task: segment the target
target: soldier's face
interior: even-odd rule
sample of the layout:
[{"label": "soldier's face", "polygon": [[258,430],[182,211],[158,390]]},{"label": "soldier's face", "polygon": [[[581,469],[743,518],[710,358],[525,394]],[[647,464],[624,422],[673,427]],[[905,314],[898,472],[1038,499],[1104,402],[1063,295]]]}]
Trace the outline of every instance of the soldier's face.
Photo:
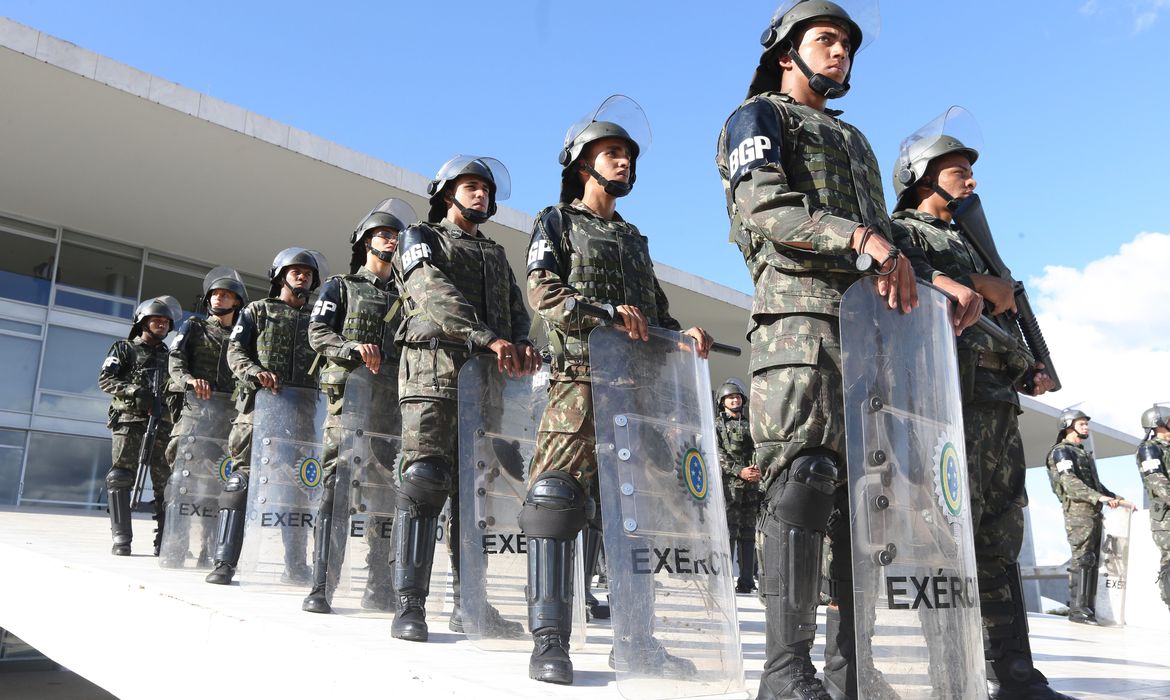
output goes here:
[{"label": "soldier's face", "polygon": [[[839,82],[845,82],[851,66],[850,52],[851,42],[848,32],[843,28],[831,22],[825,21],[815,21],[808,25],[803,34],[796,51],[814,73],[818,73]],[[790,58],[786,55],[780,57],[781,68],[796,68]]]},{"label": "soldier's face", "polygon": [[144,325],[156,336],[162,337],[167,335],[170,331],[170,320],[163,316],[150,316],[145,319]]},{"label": "soldier's face", "polygon": [[379,228],[374,230],[369,242],[371,248],[383,252],[391,254],[395,251],[398,241],[398,232],[388,228]]},{"label": "soldier's face", "polygon": [[1077,435],[1083,439],[1087,437],[1089,433],[1089,421],[1086,419],[1079,419],[1073,422],[1073,428]]},{"label": "soldier's face", "polygon": [[[975,191],[977,183],[973,175],[972,166],[968,158],[960,154],[954,153],[941,156],[933,161],[928,172],[928,177],[932,177],[937,185],[953,197],[961,199],[968,197]],[[940,207],[948,204],[936,193],[931,192],[930,196],[938,198]]]},{"label": "soldier's face", "polygon": [[487,212],[490,200],[490,191],[488,182],[482,178],[475,176],[462,176],[457,179],[451,196],[466,208],[473,209],[483,212]]},{"label": "soldier's face", "polygon": [[744,401],[743,395],[733,394],[724,398],[724,406],[726,410],[733,412],[737,412],[742,408]]},{"label": "soldier's face", "polygon": [[288,268],[285,279],[289,286],[302,289],[306,289],[311,286],[314,278],[314,273],[311,267],[301,265],[293,265]]},{"label": "soldier's face", "polygon": [[235,307],[240,304],[240,299],[235,293],[225,289],[213,289],[210,294],[209,298],[210,306],[214,308],[223,309]]},{"label": "soldier's face", "polygon": [[623,139],[613,137],[600,139],[589,144],[586,151],[583,155],[582,162],[587,163],[605,179],[623,182],[629,182],[633,161],[628,143]]}]

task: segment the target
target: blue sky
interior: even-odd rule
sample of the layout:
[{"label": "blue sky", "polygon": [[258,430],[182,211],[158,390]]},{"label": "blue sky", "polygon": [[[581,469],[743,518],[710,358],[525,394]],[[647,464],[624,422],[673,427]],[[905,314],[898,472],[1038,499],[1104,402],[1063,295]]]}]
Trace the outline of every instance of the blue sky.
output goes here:
[{"label": "blue sky", "polygon": [[[0,14],[120,61],[428,176],[454,152],[498,157],[510,168],[514,193],[508,205],[532,213],[555,200],[559,181],[558,151],[566,127],[613,92],[627,94],[641,102],[652,124],[655,143],[639,164],[638,185],[619,209],[649,237],[655,259],[737,289],[751,291],[741,257],[727,241],[727,219],[713,156],[720,125],[742,100],[759,55],[758,38],[775,8],[774,2],[560,2],[528,0],[509,2],[254,3],[72,2],[4,0]],[[1164,51],[1170,37],[1170,0],[1030,2],[936,0],[929,2],[884,2],[880,36],[857,57],[850,95],[831,104],[868,135],[887,180],[901,139],[954,103],[965,106],[980,121],[985,144],[975,174],[1002,256],[1020,279],[1034,279],[1044,326],[1067,389],[1049,400],[1058,406],[1079,402],[1109,424],[1136,434],[1136,417],[1150,401],[1170,399],[1165,379],[1121,383],[1100,368],[1110,364],[1139,372],[1170,357],[1170,331],[1146,320],[1151,299],[1170,299],[1170,235],[1151,237],[1131,246],[1140,232],[1170,232],[1166,210],[1170,85]],[[1131,458],[1117,458],[1103,471],[1107,483],[1131,498],[1141,499]],[[1059,512],[1042,470],[1030,470],[1032,503],[1051,516]],[[1037,538],[1042,563],[1068,550],[1058,530]],[[346,235],[353,218],[338,223],[338,235]]]}]

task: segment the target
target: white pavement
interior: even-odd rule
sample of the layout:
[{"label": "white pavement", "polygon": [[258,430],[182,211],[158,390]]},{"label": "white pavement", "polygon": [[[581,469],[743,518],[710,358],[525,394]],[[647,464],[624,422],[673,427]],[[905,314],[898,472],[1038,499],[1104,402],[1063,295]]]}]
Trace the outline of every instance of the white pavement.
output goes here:
[{"label": "white pavement", "polygon": [[[608,624],[590,625],[585,649],[573,649],[577,684],[567,687],[538,683],[527,679],[527,652],[483,652],[447,629],[445,617],[431,618],[431,642],[420,645],[391,639],[388,618],[312,615],[299,610],[304,591],[291,588],[289,594],[262,594],[204,584],[202,572],[161,570],[149,551],[152,521],[135,519],[135,557],[110,557],[107,519],[95,515],[0,511],[0,624],[66,667],[125,700],[140,698],[272,697],[332,697],[376,694],[404,698],[478,697],[489,698],[621,697],[606,661],[611,639]],[[1071,624],[1059,617],[1031,614],[1032,642],[1037,663],[1058,689],[1083,699],[1125,699],[1170,698],[1170,632],[1138,628],[1097,628]],[[753,595],[738,597],[748,689],[755,690],[763,661],[763,611]],[[819,637],[813,659],[819,664],[824,639]],[[0,673],[0,697],[4,697],[4,676]]]}]

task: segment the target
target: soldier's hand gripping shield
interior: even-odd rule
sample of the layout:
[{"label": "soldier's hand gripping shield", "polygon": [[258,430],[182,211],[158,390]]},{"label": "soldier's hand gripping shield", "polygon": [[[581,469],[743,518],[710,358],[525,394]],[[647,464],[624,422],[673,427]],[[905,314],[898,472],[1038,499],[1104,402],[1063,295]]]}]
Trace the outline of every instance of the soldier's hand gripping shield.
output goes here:
[{"label": "soldier's hand gripping shield", "polygon": [[718,461],[708,364],[696,354],[691,337],[652,327],[648,342],[630,340],[626,332],[599,326],[589,336],[604,544],[607,557],[618,689],[625,698],[665,698],[743,692],[744,680],[728,529]]},{"label": "soldier's hand gripping shield", "polygon": [[398,403],[397,372],[374,373],[362,366],[349,374],[345,388],[335,481],[328,576],[326,592],[331,606],[337,613],[358,613],[364,610],[389,614],[393,611],[392,555],[397,469],[401,451],[401,422]]},{"label": "soldier's hand gripping shield", "polygon": [[244,542],[240,560],[239,579],[242,587],[301,593],[312,577],[310,563],[314,545],[313,531],[324,489],[323,482],[321,428],[325,413],[323,396],[315,388],[283,387],[276,393],[260,389],[255,397],[249,488]]},{"label": "soldier's hand gripping shield", "polygon": [[961,404],[953,330],[948,317],[948,301],[940,292],[919,284],[919,308],[908,315],[888,308],[870,278],[855,283],[841,298],[840,314],[853,562],[858,688],[885,686],[880,676],[904,699],[942,697],[973,700],[987,697]]},{"label": "soldier's hand gripping shield", "polygon": [[228,445],[228,438],[236,409],[229,393],[215,391],[209,400],[200,399],[192,389],[185,393],[182,415],[173,432],[173,437],[177,442],[177,449],[167,490],[166,517],[160,552],[160,566],[164,568],[185,568],[210,569],[214,556],[217,504],[224,483],[231,472],[231,455]]},{"label": "soldier's hand gripping shield", "polygon": [[[548,372],[544,368],[534,376],[511,378],[499,372],[495,356],[480,355],[471,358],[459,372],[460,517],[461,529],[460,584],[465,635],[480,649],[521,651],[531,649],[531,636],[524,634],[518,639],[507,631],[516,626],[500,624],[499,618],[528,626],[528,608],[525,590],[529,578],[526,541],[517,521],[526,497],[528,469],[535,448],[537,429],[547,401]],[[582,648],[585,642],[585,601],[582,557],[575,557],[572,646]],[[581,539],[579,534],[577,551],[581,551]]]}]

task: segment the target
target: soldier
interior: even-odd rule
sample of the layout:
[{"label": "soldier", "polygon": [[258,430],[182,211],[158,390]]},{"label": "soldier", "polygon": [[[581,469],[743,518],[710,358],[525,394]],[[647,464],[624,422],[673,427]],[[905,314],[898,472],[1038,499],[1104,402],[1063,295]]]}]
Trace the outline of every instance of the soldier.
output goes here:
[{"label": "soldier", "polygon": [[853,60],[864,36],[860,26],[841,6],[822,0],[784,3],[760,39],[764,49],[745,101],[728,120],[720,136],[716,161],[725,187],[732,239],[742,251],[756,289],[748,332],[752,350],[749,418],[764,497],[760,522],[765,534],[760,588],[766,600],[766,657],[758,698],[829,698],[808,656],[815,636],[824,536],[830,537],[829,594],[840,610],[827,610],[826,679],[852,698],[856,692],[856,664],[873,662],[855,659],[850,527],[846,478],[838,312],[840,295],[859,278],[857,254],[867,254],[877,263],[877,292],[893,307],[909,313],[917,304],[916,284],[908,261],[892,245],[878,165],[864,135],[826,107],[827,100],[845,95]]},{"label": "soldier", "polygon": [[[979,327],[968,328],[979,318],[986,298],[993,316],[1016,309],[1012,282],[990,274],[985,264],[953,221],[952,208],[976,190],[972,167],[980,154],[950,134],[931,134],[904,146],[894,167],[894,189],[897,200],[893,217],[895,239],[914,262],[917,275],[954,296],[960,383],[962,397],[970,499],[981,608],[986,636],[987,672],[993,698],[1067,698],[1048,687],[1046,677],[1033,666],[1018,560],[1024,537],[1025,461],[1018,420],[1023,379],[1031,378],[1032,395],[1040,395],[1054,386],[1050,378],[1016,347],[1003,347]],[[1004,328],[1018,337],[1019,329],[1012,323]]]},{"label": "soldier", "polygon": [[[295,247],[277,253],[269,272],[270,294],[268,298],[250,303],[243,311],[229,339],[227,360],[236,378],[235,398],[238,411],[229,438],[233,470],[223,488],[219,504],[214,570],[205,578],[209,584],[230,585],[238,564],[243,538],[252,442],[253,414],[258,389],[277,392],[283,387],[318,387],[311,369],[313,354],[308,342],[309,309],[307,302],[325,267],[324,257],[318,252]],[[282,581],[308,583],[311,573],[305,561],[287,560]]]},{"label": "soldier", "polygon": [[1170,511],[1170,443],[1170,407],[1156,405],[1142,413],[1141,424],[1146,433],[1145,438],[1138,448],[1136,456],[1139,470],[1143,481],[1150,506],[1150,527],[1153,540],[1160,552],[1160,566],[1158,581],[1163,602],[1170,608],[1170,520],[1167,516]]},{"label": "soldier", "polygon": [[[210,400],[214,392],[231,393],[235,387],[235,378],[227,364],[227,341],[238,313],[248,301],[246,288],[237,271],[225,267],[217,267],[209,272],[204,281],[203,294],[199,306],[208,316],[190,316],[180,325],[169,354],[170,391],[181,401],[188,388],[202,401]],[[172,438],[166,448],[166,460],[173,470],[182,437],[193,433],[202,417],[195,414],[192,407],[184,405],[181,414],[172,431]],[[200,560],[205,562],[210,552],[200,552]],[[190,527],[187,520],[181,526]],[[172,527],[180,526],[172,521]]]},{"label": "soldier", "polygon": [[[531,679],[562,684],[573,683],[573,668],[569,653],[574,539],[589,518],[590,487],[596,483],[595,433],[587,335],[600,322],[565,309],[567,300],[613,305],[619,326],[633,339],[647,341],[649,325],[680,331],[681,325],[670,315],[668,302],[655,275],[645,237],[616,211],[616,199],[629,193],[635,181],[637,159],[646,144],[648,126],[641,142],[622,125],[605,119],[606,104],[612,104],[616,111],[641,110],[631,99],[613,96],[589,119],[571,126],[559,158],[563,168],[559,203],[538,213],[528,254],[528,301],[544,320],[552,354],[548,405],[540,422],[520,524],[528,545],[528,586],[529,626],[535,642],[528,669]],[[646,651],[645,658],[633,660],[640,670],[655,675],[694,675],[692,662],[672,656],[654,639],[636,640]],[[712,340],[702,329],[692,328],[684,332],[696,339],[700,354],[705,358]]]},{"label": "soldier", "polygon": [[[164,490],[170,472],[164,453],[169,437],[172,419],[164,404],[164,380],[166,369],[167,348],[163,341],[181,317],[181,307],[173,297],[164,296],[144,301],[136,308],[127,340],[118,340],[111,347],[99,373],[99,388],[112,396],[108,425],[112,433],[112,462],[106,481],[113,542],[111,553],[118,556],[130,556],[132,534],[130,489],[134,486],[141,457],[148,457],[151,483],[154,491],[154,519],[158,522],[154,546],[155,557],[159,555],[165,506]],[[146,446],[152,415],[157,429],[152,444]]]},{"label": "soldier", "polygon": [[[302,607],[307,612],[330,613],[326,590],[329,559],[328,543],[334,508],[335,476],[342,431],[341,419],[345,384],[351,372],[364,364],[375,374],[384,372],[396,377],[398,369],[398,351],[393,341],[399,318],[399,294],[392,278],[394,253],[400,232],[416,219],[413,209],[401,199],[386,199],[360,221],[350,238],[352,252],[349,275],[334,276],[325,281],[310,318],[309,345],[326,361],[320,375],[320,385],[328,400],[323,449],[324,495],[315,525],[315,548],[313,586]],[[362,601],[363,607],[386,610],[393,601],[388,548],[381,546],[388,540],[373,535],[391,524],[378,519],[367,524],[369,575]],[[397,411],[397,405],[385,406],[384,410]]]},{"label": "soldier", "polygon": [[755,554],[755,528],[761,497],[759,486],[761,475],[758,467],[752,463],[753,449],[749,424],[744,410],[746,398],[740,385],[728,380],[720,388],[717,395],[718,411],[716,418],[716,428],[727,512],[727,519],[732,552],[738,562],[739,572],[736,588],[737,593],[750,593],[754,590]]},{"label": "soldier", "polygon": [[1071,551],[1069,574],[1069,621],[1084,624],[1096,624],[1095,604],[1098,576],[1098,558],[1103,526],[1102,506],[1134,508],[1133,504],[1109,490],[1100,482],[1093,455],[1084,442],[1089,439],[1089,417],[1080,410],[1069,409],[1061,412],[1056,444],[1050,449],[1046,462],[1053,491],[1062,503],[1066,533]]},{"label": "soldier", "polygon": [[[456,601],[448,625],[452,631],[463,632],[458,595],[459,548],[458,515],[457,376],[473,350],[488,350],[497,357],[499,371],[515,376],[535,373],[541,358],[528,340],[530,321],[503,247],[485,236],[480,229],[510,192],[510,182],[503,164],[492,158],[457,156],[445,162],[428,186],[430,208],[426,220],[404,230],[395,258],[396,283],[405,300],[406,312],[397,340],[403,347],[399,376],[399,398],[402,421],[403,465],[396,515],[394,584],[398,603],[391,636],[420,643],[428,639],[425,606],[434,554],[438,513],[449,496],[452,500],[448,532]],[[523,633],[517,624],[497,617],[496,622],[503,628],[516,627],[509,634]],[[454,350],[451,345],[464,345],[468,351]]]}]

